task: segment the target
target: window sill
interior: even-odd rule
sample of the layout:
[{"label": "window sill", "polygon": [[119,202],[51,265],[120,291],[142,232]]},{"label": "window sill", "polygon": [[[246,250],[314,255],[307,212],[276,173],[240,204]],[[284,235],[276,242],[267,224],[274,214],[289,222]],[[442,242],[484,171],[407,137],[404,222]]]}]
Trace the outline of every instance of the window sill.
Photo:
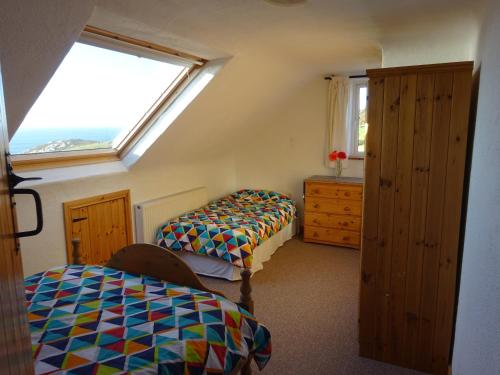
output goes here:
[{"label": "window sill", "polygon": [[120,159],[118,153],[114,150],[90,150],[86,151],[75,151],[40,154],[14,155],[10,157],[14,172],[22,175],[22,177],[41,177],[41,180],[27,181],[22,183],[22,187],[31,187],[58,182],[62,182],[89,177],[127,172],[129,170]]},{"label": "window sill", "polygon": [[72,152],[63,152],[42,154],[24,155],[15,155],[11,156],[11,161],[15,172],[20,172],[41,170],[83,165],[117,161],[120,160],[118,153],[114,150],[98,150],[85,152],[80,151]]},{"label": "window sill", "polygon": [[41,180],[27,181],[22,183],[21,187],[34,187],[47,184],[72,181],[85,178],[110,175],[128,172],[128,169],[122,161],[109,161],[107,162],[101,162],[97,164],[74,165],[55,168],[25,171],[21,171],[22,177],[41,177]]},{"label": "window sill", "polygon": [[364,160],[364,156],[350,156],[349,155],[348,160]]}]

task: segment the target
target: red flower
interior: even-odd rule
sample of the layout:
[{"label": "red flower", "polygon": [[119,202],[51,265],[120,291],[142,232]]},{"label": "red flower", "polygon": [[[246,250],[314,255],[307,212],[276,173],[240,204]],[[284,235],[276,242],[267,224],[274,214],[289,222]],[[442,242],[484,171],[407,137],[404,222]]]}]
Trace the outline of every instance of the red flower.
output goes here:
[{"label": "red flower", "polygon": [[337,151],[333,151],[329,153],[328,157],[330,161],[336,161],[338,156],[338,152]]},{"label": "red flower", "polygon": [[347,156],[345,152],[341,151],[339,151],[337,156],[338,156],[339,159],[344,160],[348,157]]}]

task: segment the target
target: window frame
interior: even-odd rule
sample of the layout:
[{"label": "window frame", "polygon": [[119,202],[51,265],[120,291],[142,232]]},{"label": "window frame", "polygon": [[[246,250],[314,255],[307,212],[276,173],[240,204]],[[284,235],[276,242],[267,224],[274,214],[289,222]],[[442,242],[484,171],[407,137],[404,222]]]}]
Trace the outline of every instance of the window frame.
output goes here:
[{"label": "window frame", "polygon": [[125,155],[140,139],[146,132],[155,119],[164,112],[177,97],[197,75],[208,60],[186,53],[182,52],[157,44],[119,34],[92,26],[86,25],[78,41],[106,49],[135,54],[146,55],[153,54],[158,57],[163,57],[167,60],[192,65],[185,68],[175,80],[167,87],[163,93],[145,112],[139,121],[134,125],[123,139],[114,148],[104,149],[53,152],[32,154],[17,154],[11,156],[13,168],[17,171],[24,171],[55,168],[115,161],[120,161]]},{"label": "window frame", "polygon": [[358,151],[359,133],[359,93],[361,88],[366,87],[367,91],[367,109],[368,107],[368,77],[363,77],[359,78],[351,78],[349,88],[349,100],[348,123],[349,145],[348,144],[349,152],[349,159],[364,159],[366,153]]}]

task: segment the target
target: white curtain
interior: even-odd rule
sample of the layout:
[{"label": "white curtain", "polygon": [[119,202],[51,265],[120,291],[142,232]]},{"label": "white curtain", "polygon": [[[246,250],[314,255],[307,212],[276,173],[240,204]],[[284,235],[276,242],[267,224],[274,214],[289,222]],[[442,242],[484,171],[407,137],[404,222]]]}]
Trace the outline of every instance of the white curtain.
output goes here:
[{"label": "white curtain", "polygon": [[339,77],[332,77],[329,82],[328,95],[328,147],[326,158],[327,166],[334,167],[336,163],[331,163],[328,158],[328,154],[334,150],[347,152],[348,140],[348,129],[347,124],[349,93],[349,77],[337,76]]}]

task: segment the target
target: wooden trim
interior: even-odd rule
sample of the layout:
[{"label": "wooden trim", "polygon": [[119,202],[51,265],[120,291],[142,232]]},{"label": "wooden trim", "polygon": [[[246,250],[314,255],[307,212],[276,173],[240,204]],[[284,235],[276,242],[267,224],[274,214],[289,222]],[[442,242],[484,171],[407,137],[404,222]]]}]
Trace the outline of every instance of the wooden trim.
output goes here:
[{"label": "wooden trim", "polygon": [[75,166],[89,164],[93,164],[116,161],[120,161],[120,157],[116,151],[106,152],[101,152],[89,154],[82,151],[82,155],[67,155],[66,152],[51,153],[27,155],[21,157],[14,155],[11,158],[13,167],[15,171],[24,171],[48,169]]},{"label": "wooden trim", "polygon": [[474,62],[472,61],[464,61],[462,62],[458,62],[439,64],[418,65],[414,66],[394,67],[388,68],[368,69],[367,74],[369,78],[380,77],[394,75],[429,73],[445,72],[454,71],[469,71],[473,68]]},{"label": "wooden trim", "polygon": [[350,156],[349,155],[348,160],[363,160],[366,158],[362,157],[354,156]]},{"label": "wooden trim", "polygon": [[162,45],[138,39],[113,32],[96,27],[94,26],[88,25],[84,27],[84,32],[86,32],[119,41],[138,46],[152,50],[157,51],[171,55],[176,56],[180,58],[191,60],[198,63],[205,64],[208,60],[193,55],[175,50]]},{"label": "wooden trim", "polygon": [[160,97],[143,116],[118,145],[117,148],[120,159],[133,147],[144,134],[148,127],[167,104],[171,104],[179,92],[184,89],[194,76],[194,73],[201,68],[198,66],[194,66],[189,69],[187,69],[182,73],[179,76],[165,91]]},{"label": "wooden trim", "polygon": [[[117,192],[108,193],[96,196],[84,198],[63,203],[65,209],[72,209],[84,207],[89,205],[101,203],[121,198],[125,198],[130,202],[130,190],[115,191]],[[130,204],[128,202],[129,208]]]},{"label": "wooden trim", "polygon": [[[72,233],[72,218],[71,213],[73,209],[81,208],[96,204],[102,203],[122,198],[124,198],[125,204],[125,222],[127,229],[127,242],[131,244],[133,241],[133,237],[132,233],[133,231],[131,213],[131,209],[130,190],[123,190],[114,192],[91,197],[84,198],[63,203],[64,217],[65,227],[66,247],[68,263],[74,262],[74,245],[72,242],[74,240]],[[79,263],[81,257],[76,259]]]}]

